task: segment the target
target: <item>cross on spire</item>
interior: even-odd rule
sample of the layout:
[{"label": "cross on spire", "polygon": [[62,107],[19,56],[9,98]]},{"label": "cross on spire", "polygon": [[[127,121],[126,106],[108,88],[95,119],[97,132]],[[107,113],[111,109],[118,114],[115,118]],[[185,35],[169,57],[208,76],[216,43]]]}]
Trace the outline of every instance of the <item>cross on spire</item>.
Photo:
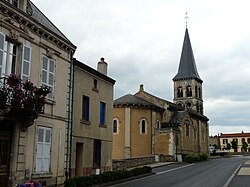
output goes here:
[{"label": "cross on spire", "polygon": [[188,18],[187,13],[186,11],[186,16],[184,17],[186,20],[186,29],[187,27],[187,20]]}]

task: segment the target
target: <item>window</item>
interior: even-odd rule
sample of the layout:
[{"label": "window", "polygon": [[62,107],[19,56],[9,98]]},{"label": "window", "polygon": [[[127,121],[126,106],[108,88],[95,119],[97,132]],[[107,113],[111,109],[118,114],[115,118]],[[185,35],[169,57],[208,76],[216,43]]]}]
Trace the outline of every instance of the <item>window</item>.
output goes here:
[{"label": "window", "polygon": [[247,138],[247,143],[250,143],[250,138]]},{"label": "window", "polygon": [[50,168],[50,159],[51,141],[51,128],[43,127],[38,127],[37,136],[37,144],[36,161],[36,172],[38,173],[49,172]]},{"label": "window", "polygon": [[95,78],[93,82],[93,86],[92,90],[96,92],[100,92],[98,90],[98,83],[96,79]]},{"label": "window", "polygon": [[106,111],[105,113],[106,108],[106,104],[104,102],[100,102],[100,126],[104,126],[105,124],[105,115]]},{"label": "window", "polygon": [[42,84],[43,86],[47,86],[49,87],[51,92],[48,94],[48,98],[53,99],[54,84],[55,78],[55,61],[52,59],[45,56],[43,56],[42,65],[42,76],[41,74],[42,80]]},{"label": "window", "polygon": [[201,92],[201,88],[198,88],[198,97],[201,98],[202,98]]},{"label": "window", "polygon": [[192,97],[192,87],[191,86],[187,86],[186,89],[186,97]]},{"label": "window", "polygon": [[198,88],[199,87],[195,86],[195,96],[198,97]]},{"label": "window", "polygon": [[5,75],[10,75],[11,73],[15,73],[16,64],[17,50],[17,46],[14,44],[6,40],[5,35],[1,33],[0,34],[0,76],[2,77]]},{"label": "window", "polygon": [[18,8],[19,6],[19,1],[17,0],[5,0],[8,2],[12,4],[13,6]]},{"label": "window", "polygon": [[245,142],[245,138],[242,138],[242,143]]},{"label": "window", "polygon": [[233,141],[236,141],[234,142],[238,143],[238,139],[236,138],[234,138]]},{"label": "window", "polygon": [[89,120],[89,115],[90,107],[89,102],[90,104],[89,100],[90,100],[88,96],[84,96],[83,94],[82,99],[82,121],[88,122]]},{"label": "window", "polygon": [[223,139],[223,144],[228,144],[228,139]]},{"label": "window", "polygon": [[145,134],[146,136],[147,132],[147,123],[146,119],[141,119],[140,124],[140,134]]},{"label": "window", "polygon": [[119,132],[119,123],[118,119],[113,119],[113,132],[114,134],[118,134]]},{"label": "window", "polygon": [[188,122],[187,121],[185,125],[186,129],[186,137],[189,137],[190,133],[190,127],[188,126],[190,126]]},{"label": "window", "polygon": [[195,141],[196,139],[197,134],[196,136],[197,131],[196,133],[196,128],[197,127],[193,126],[193,137]]},{"label": "window", "polygon": [[161,129],[161,125],[159,120],[157,120],[157,126],[156,124],[157,128],[156,126],[157,129]]},{"label": "window", "polygon": [[101,165],[101,140],[99,140],[95,139],[94,141],[93,156],[93,166],[96,167],[100,167]]},{"label": "window", "polygon": [[22,71],[21,69],[22,74],[21,77],[23,81],[25,81],[29,79],[30,75],[30,70],[31,54],[31,48],[30,48],[27,46],[23,46],[22,64]]},{"label": "window", "polygon": [[201,130],[202,138],[203,143],[205,140],[205,133],[204,129]]},{"label": "window", "polygon": [[177,90],[177,98],[179,98],[183,97],[183,89],[180,87],[178,87]]}]

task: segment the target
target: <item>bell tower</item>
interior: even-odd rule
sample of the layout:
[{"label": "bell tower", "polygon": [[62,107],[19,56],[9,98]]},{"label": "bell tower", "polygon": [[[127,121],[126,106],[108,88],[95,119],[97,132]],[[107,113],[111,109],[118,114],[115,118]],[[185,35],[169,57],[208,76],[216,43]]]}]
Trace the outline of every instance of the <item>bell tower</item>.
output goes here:
[{"label": "bell tower", "polygon": [[173,77],[174,87],[174,97],[173,102],[186,108],[192,109],[193,110],[203,115],[202,82],[203,84],[203,82],[200,77],[197,70],[195,61],[189,36],[188,29],[186,28],[184,39],[179,66],[178,71],[174,78]]}]

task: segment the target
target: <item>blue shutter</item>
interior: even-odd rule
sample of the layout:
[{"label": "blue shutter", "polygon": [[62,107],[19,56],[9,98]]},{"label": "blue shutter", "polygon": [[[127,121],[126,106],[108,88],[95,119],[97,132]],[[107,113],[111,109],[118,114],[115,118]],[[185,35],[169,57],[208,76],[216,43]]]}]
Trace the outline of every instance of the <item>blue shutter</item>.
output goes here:
[{"label": "blue shutter", "polygon": [[105,103],[101,102],[100,103],[100,125],[104,125],[105,123]]},{"label": "blue shutter", "polygon": [[89,121],[89,109],[90,111],[89,104],[89,97],[86,97],[86,121]]}]

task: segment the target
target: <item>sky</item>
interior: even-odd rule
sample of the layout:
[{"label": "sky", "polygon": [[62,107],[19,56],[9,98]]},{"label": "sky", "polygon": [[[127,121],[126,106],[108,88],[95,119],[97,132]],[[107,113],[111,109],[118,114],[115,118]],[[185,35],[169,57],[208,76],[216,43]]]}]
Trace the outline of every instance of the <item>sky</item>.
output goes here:
[{"label": "sky", "polygon": [[[108,76],[116,80],[114,91],[114,99],[118,98],[129,93],[134,94],[139,90],[139,85],[143,83],[145,91],[169,101],[173,101],[173,83],[172,79],[177,73],[186,26],[186,21],[198,71],[203,83],[204,114],[209,118],[210,135],[215,135],[219,133],[229,133],[250,132],[250,85],[248,81],[250,81],[250,35],[249,12],[250,2],[246,0],[237,1],[233,0],[211,0],[207,1],[196,0],[82,0],[31,0],[64,34],[77,47],[75,58],[95,69],[100,58],[104,57],[108,65]],[[186,12],[189,17],[185,20]]]}]

